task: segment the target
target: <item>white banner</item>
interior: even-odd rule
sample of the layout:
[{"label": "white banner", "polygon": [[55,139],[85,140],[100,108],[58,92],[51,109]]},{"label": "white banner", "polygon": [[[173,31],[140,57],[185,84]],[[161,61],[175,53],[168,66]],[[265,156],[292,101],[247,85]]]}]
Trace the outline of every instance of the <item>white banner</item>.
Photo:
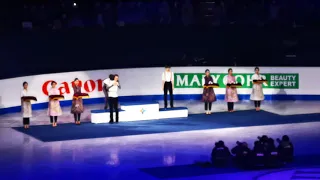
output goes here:
[{"label": "white banner", "polygon": [[[162,95],[161,79],[161,75],[165,68],[136,68],[132,69],[103,70],[89,71],[83,71],[29,76],[0,80],[0,108],[4,108],[20,106],[20,94],[22,90],[22,85],[25,80],[29,85],[29,91],[36,96],[38,100],[36,103],[48,102],[47,94],[51,81],[57,81],[61,94],[65,96],[65,100],[71,100],[73,92],[72,83],[75,78],[80,78],[83,92],[89,93],[91,98],[103,97],[102,87],[102,83],[104,79],[108,78],[109,74],[119,74],[121,87],[120,96],[149,95]],[[270,95],[274,94],[303,95],[319,95],[319,89],[315,80],[320,74],[320,68],[262,67],[260,69],[261,74],[265,76],[269,82],[264,89],[264,93]],[[205,69],[209,69],[214,79],[220,83],[225,83],[224,79],[227,73],[228,67],[175,67],[171,69],[175,74],[175,85],[174,94],[202,94],[201,83]],[[233,71],[237,78],[237,81],[245,85],[237,90],[239,94],[251,94],[250,79],[254,72],[254,67],[233,67]],[[225,88],[223,87],[215,89],[216,94],[225,94]]]}]

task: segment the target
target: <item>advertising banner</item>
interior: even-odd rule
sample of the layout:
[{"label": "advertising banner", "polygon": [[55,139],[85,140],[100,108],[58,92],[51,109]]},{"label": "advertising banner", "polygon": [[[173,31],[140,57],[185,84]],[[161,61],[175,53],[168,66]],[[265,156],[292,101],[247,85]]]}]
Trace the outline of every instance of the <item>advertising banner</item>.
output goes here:
[{"label": "advertising banner", "polygon": [[[0,80],[0,109],[14,107],[21,107],[20,95],[22,90],[22,85],[24,81],[28,82],[30,93],[37,97],[38,101],[33,103],[48,103],[48,91],[51,87],[51,82],[56,81],[61,94],[65,96],[65,101],[71,101],[73,93],[73,80],[76,78],[80,79],[83,93],[89,93],[90,98],[86,102],[90,101],[90,99],[95,99],[104,97],[103,90],[103,80],[107,78],[110,74],[119,74],[122,88],[118,94],[122,97],[137,97],[142,98],[145,96],[151,97],[156,95],[159,100],[163,94],[161,76],[165,69],[161,68],[144,68],[122,69],[107,70],[85,71],[37,75]],[[280,95],[306,97],[310,98],[319,95],[319,89],[313,81],[316,76],[320,75],[320,68],[308,68],[260,67],[261,75],[269,82],[263,85],[265,96],[276,96]],[[181,97],[179,99],[187,99],[195,95],[200,95],[202,92],[202,83],[205,69],[210,69],[211,75],[216,83],[219,83],[220,87],[213,89],[219,98],[225,94],[225,87],[228,67],[173,67],[172,70],[174,73],[174,94]],[[238,95],[250,95],[252,84],[252,77],[254,73],[254,67],[233,67],[233,71],[237,81],[244,85],[238,89]]]},{"label": "advertising banner", "polygon": [[[265,88],[278,89],[299,89],[299,74],[284,74],[264,73],[266,74],[262,74],[263,79],[267,80],[269,82],[265,84],[263,84],[264,89]],[[202,88],[202,82],[205,75],[202,73],[176,73],[175,75],[176,85],[175,83],[175,88]],[[240,88],[251,88],[252,86],[252,75],[254,74],[247,74],[243,73],[239,74],[236,73],[232,75],[236,76],[235,77],[237,82],[241,83],[243,86]],[[224,73],[225,74],[211,73],[211,75],[215,83],[219,83],[221,89],[226,87],[226,82],[228,74]]]}]

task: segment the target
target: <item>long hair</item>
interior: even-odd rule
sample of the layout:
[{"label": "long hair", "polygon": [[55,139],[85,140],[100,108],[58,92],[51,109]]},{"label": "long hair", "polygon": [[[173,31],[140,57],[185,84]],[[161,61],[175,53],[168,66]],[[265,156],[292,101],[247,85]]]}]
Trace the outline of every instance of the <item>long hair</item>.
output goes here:
[{"label": "long hair", "polygon": [[109,78],[110,80],[114,80],[115,75],[111,74],[110,73]]}]

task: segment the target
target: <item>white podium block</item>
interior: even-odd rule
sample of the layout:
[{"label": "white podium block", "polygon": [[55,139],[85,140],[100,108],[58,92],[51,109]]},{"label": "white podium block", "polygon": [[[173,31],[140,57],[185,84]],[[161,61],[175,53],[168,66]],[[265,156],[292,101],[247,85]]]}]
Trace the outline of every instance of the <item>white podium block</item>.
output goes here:
[{"label": "white podium block", "polygon": [[[92,110],[91,113],[91,122],[96,124],[99,123],[109,123],[110,119],[110,111],[108,110]],[[119,110],[119,117],[122,117],[125,113],[125,111],[121,110]],[[115,119],[115,112],[114,114],[114,121]]]},{"label": "white podium block", "polygon": [[[159,104],[155,102],[132,102],[130,103],[121,103],[121,110],[119,110],[119,121],[122,122],[129,121],[152,120],[160,119],[177,118],[181,118],[188,117],[188,109],[185,107],[180,107],[164,109],[165,108],[159,109]],[[110,111],[108,110],[92,110],[91,113],[91,122],[96,124],[99,123],[108,123],[110,120]],[[114,121],[115,119],[115,112],[114,114]]]},{"label": "white podium block", "polygon": [[175,107],[173,108],[161,108],[159,111],[159,119],[178,118],[181,118],[188,117],[188,108],[186,107]]},{"label": "white podium block", "polygon": [[[126,113],[128,119],[130,119],[130,121],[137,120],[143,120],[158,119],[159,117],[159,104],[156,102],[132,102],[130,103],[122,103],[121,105],[121,109],[123,109]],[[125,120],[123,121],[129,121],[127,120],[123,119]]]},{"label": "white podium block", "polygon": [[[159,118],[159,104],[155,102],[134,102],[130,103],[121,103],[121,109],[119,112],[119,120],[120,122],[131,121],[148,120],[157,119]],[[108,123],[110,120],[110,111],[108,110],[92,110],[91,113],[91,122],[96,124],[99,123]],[[114,121],[115,119],[115,112],[114,114]]]}]

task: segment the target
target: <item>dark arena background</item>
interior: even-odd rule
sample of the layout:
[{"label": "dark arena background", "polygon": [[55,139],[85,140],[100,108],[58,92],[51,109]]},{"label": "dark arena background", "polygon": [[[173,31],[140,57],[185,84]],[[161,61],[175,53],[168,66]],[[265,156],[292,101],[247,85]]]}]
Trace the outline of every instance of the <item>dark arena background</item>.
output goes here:
[{"label": "dark arena background", "polygon": [[[1,9],[0,31],[1,35],[0,48],[1,69],[0,78],[0,179],[6,180],[35,179],[100,179],[115,180],[138,179],[149,180],[166,179],[170,180],[223,179],[263,180],[280,179],[320,179],[320,148],[318,141],[320,134],[320,92],[317,81],[320,74],[320,36],[319,32],[320,14],[320,1],[314,0],[158,0],[137,1],[39,0],[29,1],[7,2]],[[111,122],[110,113],[119,109],[119,122]],[[169,104],[171,96],[163,93],[166,89],[173,91],[173,103]],[[169,105],[163,103],[167,95]],[[212,99],[212,108],[207,109]],[[232,110],[230,102],[235,102]]]}]

